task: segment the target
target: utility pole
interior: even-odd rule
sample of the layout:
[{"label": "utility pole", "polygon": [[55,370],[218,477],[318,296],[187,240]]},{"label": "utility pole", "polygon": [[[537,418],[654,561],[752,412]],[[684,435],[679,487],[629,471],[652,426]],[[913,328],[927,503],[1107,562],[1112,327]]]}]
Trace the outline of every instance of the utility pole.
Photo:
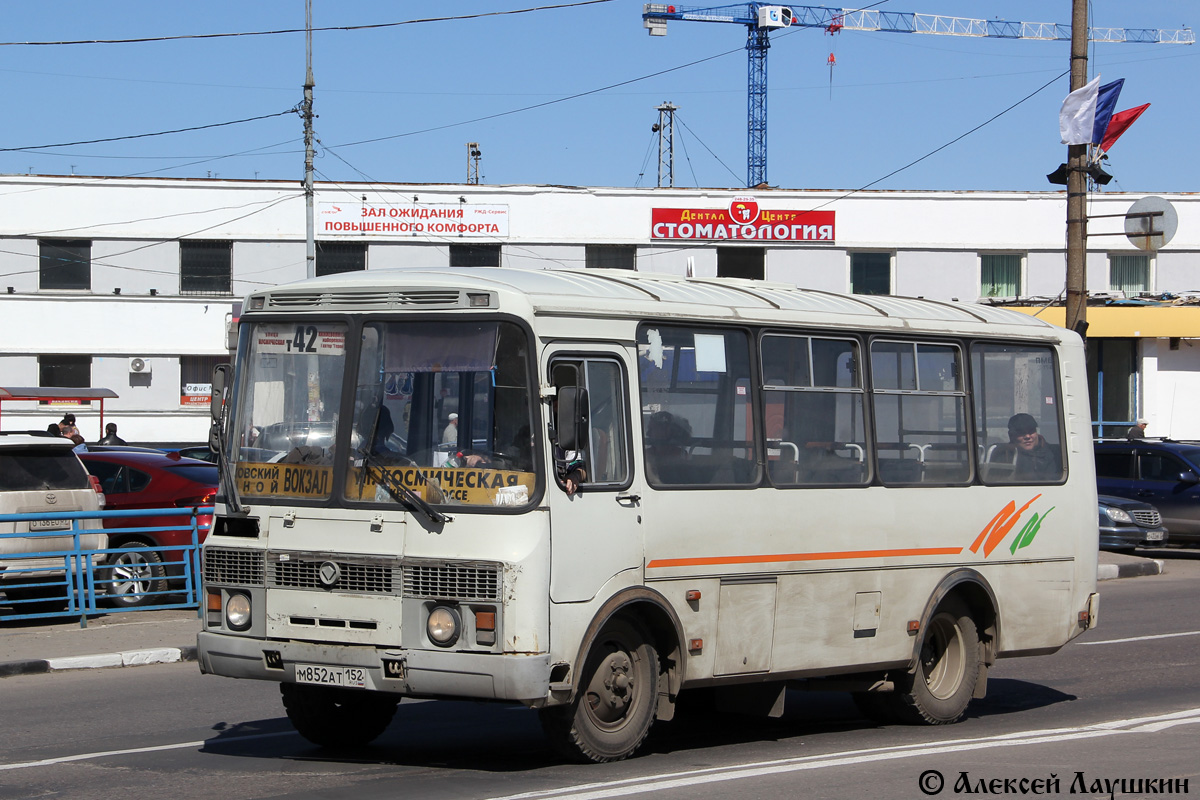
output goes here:
[{"label": "utility pole", "polygon": [[[1087,215],[1086,200],[1087,176],[1086,171],[1088,145],[1068,145],[1067,224],[1067,245],[1065,323],[1067,328],[1085,336],[1087,327],[1087,289],[1086,266]],[[1087,0],[1073,0],[1070,90],[1074,92],[1087,84],[1087,47],[1089,30],[1087,12]]]},{"label": "utility pole", "polygon": [[316,276],[316,261],[315,238],[313,164],[314,158],[313,135],[313,96],[314,80],[312,64],[312,0],[305,0],[306,28],[306,75],[304,87],[304,99],[301,107],[304,124],[305,152],[305,169],[304,186],[306,202],[306,276],[311,278]]},{"label": "utility pole", "polygon": [[668,186],[674,188],[673,153],[673,122],[674,112],[678,108],[669,102],[665,102],[657,108],[659,115],[659,122],[651,128],[658,133],[658,163],[657,184],[658,188],[663,188],[664,166],[668,179]]}]

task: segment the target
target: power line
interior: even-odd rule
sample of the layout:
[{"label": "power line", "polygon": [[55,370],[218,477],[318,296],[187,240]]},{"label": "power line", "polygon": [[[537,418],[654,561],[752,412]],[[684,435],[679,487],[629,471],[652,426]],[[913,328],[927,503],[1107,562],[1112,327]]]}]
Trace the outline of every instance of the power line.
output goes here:
[{"label": "power line", "polygon": [[697,138],[697,141],[737,180],[742,179],[724,162],[720,158],[687,124],[680,115],[676,115],[680,122],[687,131]]},{"label": "power line", "polygon": [[81,141],[7,148],[0,148],[0,152],[27,152],[45,149],[138,139],[201,130],[234,125],[297,113],[298,107],[294,106],[285,111],[248,118],[171,130]]},{"label": "power line", "polygon": [[688,68],[736,53],[742,52],[744,48],[737,48],[673,67],[582,92],[535,104],[466,120],[403,133],[346,143],[340,143],[338,147],[348,147],[374,143],[423,134],[499,118],[554,105],[607,91],[611,89],[635,83]]},{"label": "power line", "polygon": [[[123,44],[261,36],[306,33],[308,28],[277,29],[276,30],[185,35],[112,39],[10,42],[0,42],[0,47],[80,45],[97,44]],[[335,26],[312,28],[313,32],[350,31],[391,28],[414,24],[475,19],[523,14],[541,11],[578,7],[610,2],[614,0],[582,0],[576,2],[503,11],[499,11],[443,17],[433,17],[386,23],[380,23],[349,26]]]}]

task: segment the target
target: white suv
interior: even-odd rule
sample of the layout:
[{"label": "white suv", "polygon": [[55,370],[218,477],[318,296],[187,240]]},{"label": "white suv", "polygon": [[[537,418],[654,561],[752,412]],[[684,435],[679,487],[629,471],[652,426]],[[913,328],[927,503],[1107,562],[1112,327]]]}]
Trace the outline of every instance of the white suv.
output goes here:
[{"label": "white suv", "polygon": [[[0,515],[10,514],[97,511],[104,507],[104,497],[95,478],[90,476],[73,449],[74,445],[70,439],[37,434],[0,432]],[[9,600],[39,600],[35,603],[20,603],[12,608],[14,614],[58,611],[67,606],[66,585],[24,586],[31,583],[58,584],[65,572],[66,559],[62,556],[39,558],[12,558],[17,555],[74,549],[71,519],[45,519],[34,521],[0,521],[0,534],[66,530],[65,536],[0,537],[0,588]],[[80,546],[87,551],[107,548],[107,538],[100,519],[79,520],[79,526],[89,531],[80,537]],[[19,569],[45,569],[37,572],[13,572]],[[92,564],[99,564],[101,557],[95,556]]]}]

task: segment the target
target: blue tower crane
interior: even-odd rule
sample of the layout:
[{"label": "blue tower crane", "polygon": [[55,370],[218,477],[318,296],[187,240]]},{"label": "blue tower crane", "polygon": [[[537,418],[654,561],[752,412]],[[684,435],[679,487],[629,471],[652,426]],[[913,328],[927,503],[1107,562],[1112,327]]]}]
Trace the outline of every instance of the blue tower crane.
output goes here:
[{"label": "blue tower crane", "polygon": [[[756,187],[767,182],[767,54],[772,30],[794,26],[821,28],[831,31],[848,30],[1054,41],[1071,41],[1070,24],[1017,22],[874,10],[852,10],[821,7],[787,6],[749,2],[730,5],[702,7],[652,3],[644,5],[643,21],[651,36],[666,36],[667,23],[672,20],[735,23],[747,26],[748,82],[748,104],[747,187]],[[1126,42],[1131,43],[1194,44],[1196,35],[1190,29],[1116,28],[1093,27],[1089,32],[1089,40],[1102,43]]]}]

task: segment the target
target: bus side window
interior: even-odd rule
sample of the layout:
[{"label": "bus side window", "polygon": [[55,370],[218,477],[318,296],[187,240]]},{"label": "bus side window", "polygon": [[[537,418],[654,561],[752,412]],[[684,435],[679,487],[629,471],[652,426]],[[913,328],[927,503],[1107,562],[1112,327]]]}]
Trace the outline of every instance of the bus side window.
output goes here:
[{"label": "bus side window", "polygon": [[[975,439],[981,450],[980,478],[987,484],[1022,483],[1060,483],[1064,478],[1063,432],[1060,419],[1060,393],[1053,349],[1042,345],[1019,345],[987,342],[974,344],[971,351],[971,365],[975,407]],[[1018,437],[1026,428],[1037,433],[1036,439],[1025,438],[1026,449],[1032,446],[1032,451],[1022,453]]]},{"label": "bus side window", "polygon": [[579,451],[579,456],[583,459],[587,485],[592,487],[625,485],[629,478],[629,463],[627,427],[628,407],[625,375],[616,357],[597,355],[555,361],[551,366],[551,381],[557,387],[576,386],[587,390],[589,424],[586,441]]}]

